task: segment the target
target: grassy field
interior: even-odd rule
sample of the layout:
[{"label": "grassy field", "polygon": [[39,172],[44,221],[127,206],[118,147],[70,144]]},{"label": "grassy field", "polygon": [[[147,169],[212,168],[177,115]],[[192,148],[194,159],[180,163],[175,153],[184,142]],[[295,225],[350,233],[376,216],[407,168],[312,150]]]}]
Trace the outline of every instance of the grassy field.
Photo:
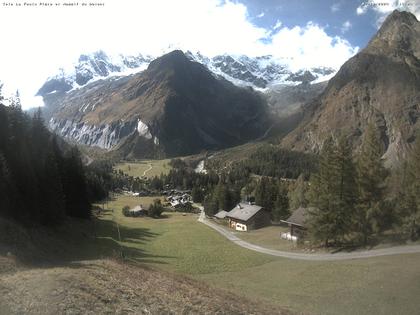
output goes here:
[{"label": "grassy field", "polygon": [[[210,229],[197,222],[197,215],[166,212],[161,219],[124,217],[121,210],[124,205],[134,206],[141,203],[146,206],[152,202],[153,197],[143,197],[119,196],[116,200],[109,202],[108,209],[114,209],[114,212],[108,212],[102,217],[102,221],[114,220],[119,223],[122,242],[127,256],[143,263],[150,263],[168,270],[189,274],[201,274],[228,271],[243,270],[251,266],[257,266],[274,260],[274,258],[247,251],[228,242],[221,236],[215,233]],[[110,232],[116,239],[116,226]],[[113,225],[104,224],[108,227]]]},{"label": "grassy field", "polygon": [[282,232],[290,232],[290,228],[282,226],[269,226],[260,229],[254,230],[249,231],[245,233],[238,232],[234,234],[244,240],[250,243],[272,249],[279,250],[292,251],[299,250],[296,243],[282,239],[280,236]]},{"label": "grassy field", "polygon": [[126,162],[118,164],[116,167],[117,170],[121,170],[125,173],[132,176],[137,177],[145,176],[150,178],[151,177],[158,176],[162,174],[167,174],[171,168],[169,164],[170,160],[168,158],[163,160],[141,160],[134,162]]},{"label": "grassy field", "polygon": [[[417,314],[420,307],[420,254],[416,254],[334,262],[313,262],[284,259],[256,253],[233,244],[211,229],[196,221],[197,216],[192,214],[166,213],[163,219],[137,218],[127,218],[122,216],[121,209],[124,205],[135,205],[141,203],[145,205],[153,199],[124,196],[119,196],[107,205],[115,212],[106,211],[99,223],[98,232],[100,238],[106,239],[110,238],[117,239],[116,226],[112,219],[119,223],[122,240],[121,244],[126,256],[133,260],[159,268],[188,275],[206,282],[217,288],[224,288],[248,297],[266,300],[277,305],[310,314]],[[265,236],[260,236],[259,242],[266,242]]]}]

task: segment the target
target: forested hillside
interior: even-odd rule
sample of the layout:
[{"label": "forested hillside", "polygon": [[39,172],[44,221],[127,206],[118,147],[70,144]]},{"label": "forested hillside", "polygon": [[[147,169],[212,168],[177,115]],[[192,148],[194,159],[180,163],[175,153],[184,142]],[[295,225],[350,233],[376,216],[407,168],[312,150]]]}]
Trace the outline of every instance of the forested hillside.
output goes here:
[{"label": "forested hillside", "polygon": [[21,108],[19,97],[12,100],[10,106],[5,106],[0,95],[0,215],[30,224],[54,224],[60,222],[66,215],[75,217],[86,218],[90,217],[90,207],[83,165],[77,148],[68,148],[64,151],[60,146],[57,138],[47,130],[41,117],[41,112],[39,111],[31,117],[24,113]]}]

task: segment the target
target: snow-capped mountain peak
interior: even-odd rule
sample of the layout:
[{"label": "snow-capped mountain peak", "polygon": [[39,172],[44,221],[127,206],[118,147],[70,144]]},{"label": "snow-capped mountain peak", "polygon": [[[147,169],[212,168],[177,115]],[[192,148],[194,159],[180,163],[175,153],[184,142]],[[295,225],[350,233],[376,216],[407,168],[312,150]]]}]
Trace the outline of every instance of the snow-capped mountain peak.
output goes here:
[{"label": "snow-capped mountain peak", "polygon": [[74,65],[69,72],[61,68],[57,74],[48,78],[37,94],[42,96],[47,94],[59,92],[65,92],[83,86],[96,80],[105,78],[111,76],[120,76],[138,72],[144,70],[153,58],[149,56],[143,56],[142,54],[134,55],[124,55],[120,54],[115,56],[108,55],[103,51],[97,51],[90,54],[82,54]]},{"label": "snow-capped mountain peak", "polygon": [[288,65],[287,60],[283,60],[277,59],[270,55],[251,57],[243,55],[235,56],[226,54],[222,55],[218,55],[212,58],[205,57],[199,53],[193,53],[189,51],[186,54],[189,59],[202,63],[207,66],[214,73],[222,76],[238,85],[245,86],[251,86],[257,89],[264,89],[273,85],[280,84],[295,85],[301,83],[308,83],[314,81],[320,82],[327,79],[337,71],[333,69],[325,67],[320,67],[308,69],[301,69],[297,71],[292,71]]},{"label": "snow-capped mountain peak", "polygon": [[[243,55],[236,56],[227,54],[215,56],[211,58],[203,55],[199,52],[195,52],[187,51],[185,54],[189,59],[200,63],[204,65],[217,76],[221,76],[239,86],[249,86],[259,90],[265,90],[271,86],[280,84],[291,85],[296,85],[302,83],[321,82],[329,79],[337,70],[321,66],[309,69],[300,69],[296,71],[292,71],[289,66],[287,60],[277,59],[270,55],[251,57]],[[103,51],[98,51],[91,54],[82,54],[69,72],[60,69],[58,74],[49,78],[40,89],[37,94],[43,96],[49,94],[60,92],[66,92],[85,85],[99,79],[103,79],[112,76],[124,76],[144,70],[154,58],[140,54],[134,55],[124,55],[120,54],[115,56],[109,55]]]}]

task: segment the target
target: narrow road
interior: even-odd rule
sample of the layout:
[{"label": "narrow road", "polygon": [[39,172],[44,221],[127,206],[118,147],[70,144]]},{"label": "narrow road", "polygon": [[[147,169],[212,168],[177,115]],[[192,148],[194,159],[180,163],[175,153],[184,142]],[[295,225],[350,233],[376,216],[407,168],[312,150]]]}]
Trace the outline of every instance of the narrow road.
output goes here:
[{"label": "narrow road", "polygon": [[151,163],[149,163],[149,168],[147,169],[143,172],[143,176],[146,176],[146,173],[150,171],[153,167]]},{"label": "narrow road", "polygon": [[316,254],[310,254],[289,252],[270,249],[249,243],[237,237],[230,231],[215,223],[211,222],[206,218],[203,210],[202,210],[198,219],[198,221],[217,231],[231,241],[242,247],[265,254],[292,259],[312,261],[334,261],[354,259],[368,258],[382,256],[416,253],[420,253],[420,245],[401,246],[355,252],[328,254],[330,253]]}]

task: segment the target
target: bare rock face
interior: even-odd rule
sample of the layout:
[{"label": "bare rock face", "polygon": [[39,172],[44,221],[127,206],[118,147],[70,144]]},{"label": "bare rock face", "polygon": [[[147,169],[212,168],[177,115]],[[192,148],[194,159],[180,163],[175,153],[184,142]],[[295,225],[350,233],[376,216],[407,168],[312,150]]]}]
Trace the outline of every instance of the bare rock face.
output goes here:
[{"label": "bare rock face", "polygon": [[346,62],[332,79],[320,97],[305,106],[305,117],[300,126],[286,137],[283,141],[284,146],[298,150],[309,151],[319,151],[326,138],[332,134],[337,135],[341,133],[349,136],[356,150],[360,146],[363,134],[367,126],[371,121],[375,124],[380,132],[383,148],[384,157],[389,165],[394,165],[403,157],[416,137],[416,133],[420,128],[420,23],[412,13],[395,11],[387,17],[378,33],[371,40],[366,48]]},{"label": "bare rock face", "polygon": [[270,127],[267,106],[261,96],[249,88],[240,88],[222,78],[217,78],[202,64],[190,60],[180,51],[174,51],[151,62],[146,71],[130,76],[96,81],[79,89],[62,94],[58,97],[52,93],[50,104],[57,104],[50,120],[50,128],[62,135],[88,145],[94,145],[109,149],[118,149],[126,156],[140,157],[153,155],[157,151],[169,156],[194,153],[204,149],[216,149],[236,145],[260,137]]}]

